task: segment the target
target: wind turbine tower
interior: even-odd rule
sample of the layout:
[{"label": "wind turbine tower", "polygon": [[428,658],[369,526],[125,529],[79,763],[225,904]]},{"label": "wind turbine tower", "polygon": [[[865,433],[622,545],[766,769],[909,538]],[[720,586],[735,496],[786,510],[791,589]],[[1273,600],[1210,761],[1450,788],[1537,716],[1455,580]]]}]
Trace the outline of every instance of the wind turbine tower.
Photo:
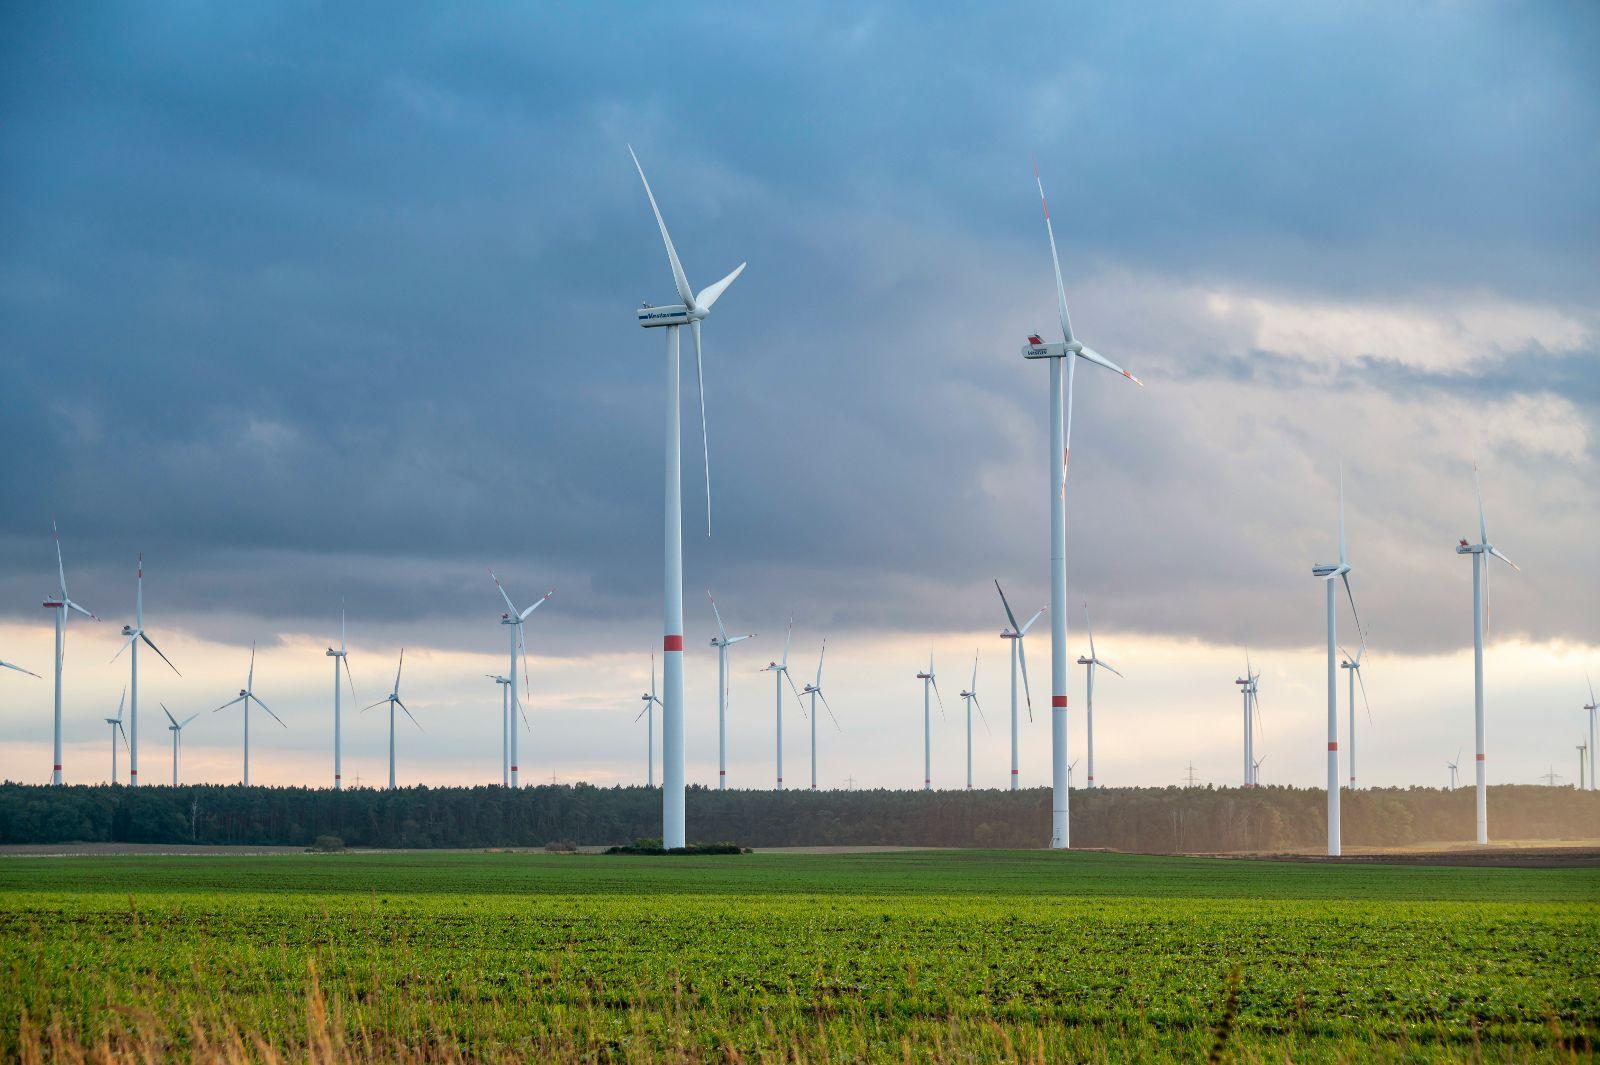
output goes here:
[{"label": "wind turbine tower", "polygon": [[1086,725],[1087,789],[1095,789],[1094,754],[1093,713],[1094,672],[1097,667],[1104,668],[1119,677],[1123,676],[1116,669],[1097,657],[1092,634],[1092,621],[1085,603],[1086,628],[1090,649],[1089,657],[1080,656],[1077,663],[1086,667]]},{"label": "wind turbine tower", "polygon": [[816,707],[819,697],[838,731],[842,730],[823,692],[821,684],[826,647],[826,640],[824,636],[815,681],[804,686],[800,694],[810,696],[810,735],[811,742],[810,751],[811,775],[810,790],[814,791],[818,790],[817,766],[817,719]]},{"label": "wind turbine tower", "polygon": [[667,340],[664,550],[663,658],[663,845],[669,849],[686,845],[684,777],[683,680],[682,521],[679,328],[689,324],[695,347],[696,373],[699,391],[706,490],[707,537],[711,535],[711,506],[708,436],[706,426],[701,324],[719,298],[745,268],[745,262],[697,294],[691,289],[644,172],[630,145],[629,150],[642,181],[664,243],[680,304],[642,307],[636,312],[639,324],[646,328],[665,327]]},{"label": "wind turbine tower", "polygon": [[930,657],[927,671],[917,673],[916,677],[924,683],[924,791],[931,791],[931,720],[930,687],[940,706],[942,721],[945,713],[937,684],[932,650],[930,648]]},{"label": "wind turbine tower", "polygon": [[1010,641],[1011,670],[1010,675],[1010,729],[1011,749],[1010,790],[1016,791],[1019,787],[1018,684],[1018,666],[1020,660],[1023,689],[1027,704],[1028,721],[1032,723],[1031,692],[1028,682],[1025,653],[1023,642],[1028,631],[1047,608],[1041,607],[1028,622],[1019,626],[997,579],[995,583],[1008,621],[1008,627],[1000,633],[1001,638]]},{"label": "wind turbine tower", "polygon": [[647,788],[655,788],[654,761],[654,725],[653,712],[655,707],[663,704],[657,695],[655,662],[652,654],[651,659],[651,677],[649,690],[640,696],[645,705],[635,719],[635,724],[641,717],[647,720]]},{"label": "wind turbine tower", "polygon": [[199,714],[192,714],[181,723],[176,720],[164,703],[160,703],[162,708],[169,721],[168,729],[172,735],[172,786],[177,787],[179,783],[179,762],[180,740],[182,729],[195,719]]},{"label": "wind turbine tower", "polygon": [[117,743],[120,735],[124,746],[128,745],[127,734],[123,722],[127,693],[126,688],[120,697],[117,716],[104,719],[105,723],[111,727],[111,784],[116,785],[118,772]]},{"label": "wind turbine tower", "polygon": [[1353,617],[1359,634],[1361,629],[1349,582],[1350,568],[1346,556],[1343,479],[1341,469],[1339,513],[1338,562],[1334,564],[1318,564],[1313,567],[1312,574],[1324,582],[1326,597],[1327,678],[1327,812],[1328,856],[1341,855],[1339,759],[1337,736],[1337,682],[1338,668],[1336,628],[1336,599],[1334,579],[1338,578],[1342,583],[1349,599]]},{"label": "wind turbine tower", "polygon": [[[1050,430],[1049,483],[1051,514],[1051,595],[1050,600],[1052,651],[1052,826],[1050,847],[1060,849],[1070,846],[1070,787],[1068,769],[1068,698],[1069,670],[1066,646],[1066,495],[1068,479],[1073,378],[1079,357],[1139,383],[1136,378],[1075,338],[1070,321],[1051,219],[1036,165],[1035,174],[1045,219],[1055,277],[1063,342],[1046,344],[1038,334],[1031,335],[1022,353],[1025,359],[1049,359],[1050,371]],[[1065,391],[1063,395],[1063,362],[1065,366]]]},{"label": "wind turbine tower", "polygon": [[791,614],[788,624],[782,661],[770,661],[761,671],[774,673],[775,693],[776,780],[776,790],[784,791],[783,754],[782,689],[783,682],[787,681],[803,711],[799,690],[795,685],[787,669],[787,659],[792,639],[793,616]]},{"label": "wind turbine tower", "polygon": [[404,648],[401,647],[394,686],[390,694],[383,699],[364,708],[362,712],[381,706],[388,705],[389,759],[389,772],[388,787],[390,791],[396,789],[396,766],[395,709],[397,705],[420,731],[424,731],[398,695],[403,665]]},{"label": "wind turbine tower", "polygon": [[131,650],[130,661],[130,731],[129,738],[130,786],[137,787],[138,780],[138,645],[142,641],[159,655],[174,673],[180,675],[174,666],[145,633],[142,624],[142,552],[138,557],[136,585],[136,620],[134,626],[124,625],[120,633],[128,639],[113,658],[113,662],[124,650]]},{"label": "wind turbine tower", "polygon": [[341,606],[341,644],[337,651],[329,647],[324,654],[333,658],[333,705],[334,715],[333,790],[342,790],[342,735],[341,712],[341,667],[347,679],[352,693],[353,706],[358,701],[348,667],[347,654],[345,609]]},{"label": "wind turbine tower", "polygon": [[51,783],[57,786],[63,784],[62,765],[62,690],[65,632],[70,612],[76,612],[96,622],[98,617],[71,599],[65,579],[59,533],[55,520],[52,516],[52,531],[58,559],[59,592],[57,596],[45,599],[42,606],[55,612],[54,704],[53,763]]},{"label": "wind turbine tower", "polygon": [[1340,649],[1344,657],[1339,666],[1349,672],[1349,688],[1348,715],[1349,729],[1348,776],[1349,786],[1353,791],[1357,785],[1356,762],[1356,732],[1355,695],[1357,684],[1359,683],[1363,700],[1371,724],[1370,707],[1364,685],[1364,678],[1361,674],[1362,662],[1366,648],[1364,643],[1352,657],[1347,650]]},{"label": "wind turbine tower", "polygon": [[[553,589],[548,591],[524,610],[519,611],[491,569],[490,574],[508,609],[501,615],[500,623],[509,627],[510,635],[509,702],[515,711],[522,713],[517,688],[518,660],[520,655],[524,685],[527,681],[525,624],[529,616],[553,596]],[[511,731],[510,756],[510,787],[515,788],[519,787],[518,731],[512,726]]]},{"label": "wind turbine tower", "polygon": [[253,691],[253,672],[256,647],[253,641],[246,687],[240,690],[238,697],[216,708],[213,714],[236,704],[243,704],[243,771],[242,782],[247,788],[250,784],[250,746],[249,712],[252,701],[266,712],[282,727],[287,728],[285,724]]},{"label": "wind turbine tower", "polygon": [[755,633],[730,637],[725,628],[713,596],[708,587],[707,591],[719,632],[711,638],[711,645],[718,650],[718,718],[719,764],[718,790],[726,790],[726,738],[725,721],[729,689],[727,666],[727,652],[731,645],[755,637]]},{"label": "wind turbine tower", "polygon": [[1590,696],[1589,701],[1583,708],[1588,713],[1588,740],[1587,744],[1588,758],[1588,784],[1589,790],[1596,790],[1596,712],[1600,709],[1600,704],[1595,697],[1592,682],[1586,672],[1586,680],[1588,684]]},{"label": "wind turbine tower", "polygon": [[966,790],[973,790],[973,744],[972,711],[976,705],[986,731],[988,730],[986,717],[983,713],[976,689],[976,679],[978,664],[978,653],[975,649],[974,663],[971,681],[967,690],[961,691],[960,696],[965,703],[966,731]]}]

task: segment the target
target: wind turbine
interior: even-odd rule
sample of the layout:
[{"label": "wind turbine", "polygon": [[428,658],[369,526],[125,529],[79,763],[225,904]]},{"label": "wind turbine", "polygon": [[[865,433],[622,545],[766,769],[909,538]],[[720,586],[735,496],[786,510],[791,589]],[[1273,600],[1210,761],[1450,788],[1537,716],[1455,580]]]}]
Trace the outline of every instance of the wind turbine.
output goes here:
[{"label": "wind turbine", "polygon": [[169,721],[168,729],[172,734],[172,783],[175,788],[179,783],[179,754],[181,730],[198,716],[198,714],[192,714],[181,723],[176,720],[164,703],[160,703],[162,708]]},{"label": "wind turbine", "polygon": [[1481,846],[1488,843],[1486,796],[1485,750],[1485,731],[1483,666],[1485,603],[1488,596],[1488,574],[1486,556],[1494,556],[1519,571],[1519,567],[1489,542],[1477,466],[1474,462],[1474,478],[1480,521],[1480,538],[1478,544],[1470,544],[1463,537],[1456,548],[1456,553],[1471,555],[1473,563],[1474,660],[1474,693],[1476,776],[1476,840]]},{"label": "wind turbine", "polygon": [[664,243],[680,304],[642,307],[637,311],[638,322],[644,328],[665,327],[667,340],[667,366],[664,545],[663,730],[664,746],[663,845],[668,849],[685,846],[683,691],[682,522],[679,327],[688,323],[693,335],[699,392],[706,491],[707,537],[711,532],[711,506],[708,433],[706,427],[701,325],[720,296],[745,268],[745,263],[697,294],[691,289],[641,165],[630,145],[629,150],[642,181]]},{"label": "wind turbine", "polygon": [[243,703],[243,785],[248,787],[250,783],[249,772],[249,710],[252,702],[259,706],[283,727],[287,727],[277,715],[253,693],[253,674],[256,646],[253,641],[252,646],[247,684],[239,693],[238,697],[214,709],[214,713],[239,703]]},{"label": "wind turbine", "polygon": [[128,743],[127,734],[123,724],[123,716],[126,703],[127,691],[126,687],[119,700],[119,707],[116,717],[109,717],[104,720],[107,725],[111,726],[111,743],[112,761],[111,782],[114,786],[117,782],[117,741],[120,735],[125,747]]},{"label": "wind turbine", "polygon": [[[524,686],[528,686],[526,659],[526,642],[524,628],[527,618],[553,595],[553,589],[548,590],[545,595],[520,612],[516,608],[500,582],[491,569],[489,573],[507,606],[507,611],[502,613],[500,623],[510,627],[509,703],[518,713],[522,712],[517,690],[518,657],[520,652],[522,660]],[[519,788],[518,733],[513,723],[510,740],[510,787]]]},{"label": "wind turbine", "polygon": [[42,607],[55,611],[54,750],[52,784],[59,785],[63,783],[62,768],[62,680],[66,624],[70,612],[75,611],[92,620],[99,621],[98,617],[71,599],[67,589],[58,528],[52,515],[52,529],[58,560],[59,596],[43,600]]},{"label": "wind turbine", "polygon": [[1072,775],[1075,770],[1075,768],[1079,761],[1079,759],[1075,759],[1068,764],[1068,774],[1069,788],[1071,785]]},{"label": "wind turbine", "polygon": [[1259,780],[1259,768],[1266,758],[1265,754],[1263,757],[1252,762],[1251,785],[1253,787],[1258,786]]},{"label": "wind turbine", "polygon": [[1354,695],[1359,682],[1370,725],[1371,721],[1370,705],[1364,685],[1364,678],[1360,673],[1366,648],[1364,642],[1353,657],[1344,648],[1339,649],[1344,658],[1339,667],[1349,672],[1349,772],[1348,777],[1350,789],[1355,789],[1357,781],[1356,768],[1356,721]]},{"label": "wind turbine", "polygon": [[[760,671],[774,673],[775,693],[776,771],[776,790],[784,791],[783,762],[782,685],[786,679],[804,713],[799,691],[796,687],[787,669],[787,659],[792,638],[793,617],[791,613],[788,624],[782,661],[777,662],[769,661],[769,665]],[[666,706],[663,702],[663,714],[666,718]]]},{"label": "wind turbine", "polygon": [[1341,466],[1339,515],[1338,562],[1334,564],[1318,564],[1313,567],[1312,574],[1324,582],[1326,593],[1327,679],[1327,823],[1329,856],[1339,856],[1341,852],[1340,791],[1338,775],[1337,712],[1336,600],[1334,577],[1342,582],[1350,602],[1353,617],[1364,647],[1364,639],[1349,582],[1350,567],[1346,557],[1343,478]]},{"label": "wind turbine", "polygon": [[1105,668],[1117,676],[1122,677],[1119,671],[1097,657],[1092,636],[1092,623],[1086,603],[1085,605],[1086,627],[1090,649],[1089,657],[1080,656],[1077,663],[1086,667],[1087,743],[1087,788],[1095,789],[1093,730],[1093,706],[1094,672],[1096,667]]},{"label": "wind turbine", "polygon": [[647,719],[647,787],[655,788],[654,765],[653,715],[653,709],[662,704],[656,693],[656,676],[654,656],[651,655],[651,679],[649,691],[639,696],[645,705],[635,719],[635,723],[642,717]]},{"label": "wind turbine", "polygon": [[711,645],[718,650],[718,711],[719,767],[718,790],[726,790],[726,750],[725,717],[728,699],[727,650],[731,645],[755,637],[755,633],[732,637],[728,635],[713,596],[708,587],[707,595],[712,607],[719,633],[711,638]]},{"label": "wind turbine", "polygon": [[1255,785],[1255,768],[1258,763],[1254,756],[1254,717],[1260,674],[1253,672],[1247,650],[1247,666],[1245,676],[1236,679],[1234,683],[1240,687],[1243,700],[1243,721],[1244,771],[1243,786],[1247,788]]},{"label": "wind turbine", "polygon": [[1586,760],[1585,756],[1589,746],[1584,742],[1582,734],[1577,745],[1579,771],[1577,790],[1587,790],[1586,777]]},{"label": "wind turbine", "polygon": [[364,708],[362,712],[387,704],[388,710],[389,740],[389,777],[388,788],[392,790],[396,789],[396,771],[395,706],[399,707],[420,731],[425,732],[398,695],[403,665],[404,648],[401,647],[394,686],[391,693],[383,699]]},{"label": "wind turbine", "polygon": [[983,713],[976,689],[976,679],[978,664],[978,653],[975,649],[974,662],[971,681],[968,688],[959,693],[965,704],[966,726],[966,790],[973,790],[973,775],[972,770],[973,758],[972,709],[976,706],[983,721],[986,732],[988,728],[986,717]]},{"label": "wind turbine", "polygon": [[815,682],[806,684],[800,694],[811,696],[810,724],[811,740],[810,756],[811,768],[811,779],[810,790],[818,790],[817,777],[817,742],[816,731],[818,716],[816,712],[817,699],[821,699],[837,729],[843,732],[823,693],[821,685],[823,664],[826,648],[826,637],[823,638]]},{"label": "wind turbine", "polygon": [[931,791],[931,736],[930,687],[937,698],[941,711],[941,719],[946,718],[941,695],[938,690],[934,668],[933,652],[930,647],[930,657],[927,671],[916,673],[917,679],[922,680],[924,688],[924,757],[925,770],[924,791]]},{"label": "wind turbine", "polygon": [[324,654],[333,658],[334,760],[333,790],[342,790],[342,738],[341,715],[341,663],[352,694],[353,705],[358,702],[347,660],[346,625],[345,610],[342,604],[341,609],[341,644],[337,651],[329,647]]},{"label": "wind turbine", "polygon": [[1023,641],[1029,629],[1048,608],[1042,606],[1027,623],[1019,626],[997,579],[995,584],[1008,620],[1008,627],[1000,633],[1001,638],[1011,641],[1010,707],[1011,751],[1010,791],[1018,791],[1019,784],[1017,691],[1018,665],[1020,659],[1022,671],[1023,688],[1027,701],[1028,719],[1032,723],[1031,694],[1028,684],[1025,654]]},{"label": "wind turbine", "polygon": [[502,691],[502,774],[501,787],[509,787],[509,753],[510,735],[514,725],[511,719],[510,707],[508,692],[511,682],[510,678],[489,673],[486,677],[495,681]]},{"label": "wind turbine", "polygon": [[[1022,352],[1024,359],[1048,359],[1050,364],[1050,415],[1051,595],[1050,599],[1052,660],[1052,830],[1050,846],[1058,850],[1070,846],[1067,712],[1069,675],[1066,641],[1066,494],[1070,447],[1070,429],[1074,372],[1078,357],[1113,371],[1141,385],[1138,379],[1075,338],[1070,320],[1048,206],[1036,163],[1035,174],[1045,219],[1055,277],[1063,343],[1045,343],[1040,335],[1032,334]],[[1063,361],[1066,365],[1065,394],[1063,398]]]},{"label": "wind turbine", "polygon": [[128,639],[113,658],[113,662],[123,651],[131,649],[130,660],[130,689],[132,697],[129,704],[131,729],[129,741],[130,763],[130,786],[138,786],[138,645],[141,640],[152,649],[176,674],[181,675],[170,661],[150,639],[142,628],[142,552],[138,557],[136,588],[136,620],[133,626],[124,625],[120,633]]},{"label": "wind turbine", "polygon": [[1454,761],[1447,761],[1446,765],[1450,773],[1450,786],[1451,790],[1455,790],[1458,786],[1458,765],[1460,757],[1460,749]]},{"label": "wind turbine", "polygon": [[1592,683],[1586,671],[1586,680],[1588,684],[1590,695],[1589,702],[1582,707],[1588,714],[1588,744],[1589,772],[1588,777],[1590,790],[1596,790],[1596,713],[1600,706],[1595,697]]}]

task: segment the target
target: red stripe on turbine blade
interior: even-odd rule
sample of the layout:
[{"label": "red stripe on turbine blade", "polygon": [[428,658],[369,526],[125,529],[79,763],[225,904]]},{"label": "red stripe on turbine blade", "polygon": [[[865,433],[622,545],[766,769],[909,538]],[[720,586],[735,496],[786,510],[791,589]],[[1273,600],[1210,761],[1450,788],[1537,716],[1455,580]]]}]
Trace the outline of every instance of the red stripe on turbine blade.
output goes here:
[{"label": "red stripe on turbine blade", "polygon": [[1068,696],[1064,695],[1054,695],[1052,698],[1052,706],[1055,708],[1066,708],[1068,705]]},{"label": "red stripe on turbine blade", "polygon": [[663,646],[665,652],[671,652],[675,651],[680,652],[684,651],[684,637],[681,635],[669,635],[664,635]]}]

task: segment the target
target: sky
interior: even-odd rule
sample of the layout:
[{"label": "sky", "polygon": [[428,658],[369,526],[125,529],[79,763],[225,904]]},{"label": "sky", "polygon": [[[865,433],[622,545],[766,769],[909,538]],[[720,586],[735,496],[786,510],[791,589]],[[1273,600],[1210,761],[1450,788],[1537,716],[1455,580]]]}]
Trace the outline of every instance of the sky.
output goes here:
[{"label": "sky", "polygon": [[[791,612],[798,681],[829,639],[818,784],[911,787],[921,783],[922,669],[932,648],[945,698],[932,723],[936,785],[964,785],[966,731],[959,693],[979,656],[974,783],[999,787],[1009,772],[1009,670],[994,579],[1030,614],[1047,596],[1051,458],[1045,366],[1019,357],[1027,333],[1058,330],[1033,159],[1049,192],[1076,333],[1143,379],[1143,389],[1085,363],[1077,375],[1069,520],[1070,654],[1081,654],[1087,605],[1100,654],[1125,674],[1096,682],[1096,772],[1101,784],[1237,783],[1244,656],[1262,671],[1263,783],[1320,783],[1326,711],[1322,589],[1309,568],[1335,555],[1342,467],[1353,589],[1368,642],[1356,748],[1361,783],[1438,785],[1472,731],[1470,564],[1451,548],[1475,530],[1475,460],[1492,540],[1522,568],[1493,572],[1487,665],[1491,782],[1576,777],[1586,670],[1600,674],[1600,475],[1600,65],[1600,12],[1586,3],[991,5],[861,4],[413,8],[384,5],[19,5],[0,14],[0,658],[50,675],[55,515],[73,597],[106,620],[70,625],[64,701],[68,780],[103,780],[127,656],[113,662],[144,553],[146,628],[183,675],[143,658],[141,776],[171,769],[159,700],[186,717],[185,779],[239,778],[238,690],[257,642],[257,689],[288,727],[253,720],[253,780],[321,784],[331,777],[330,645],[345,603],[359,705],[383,696],[405,646],[404,695],[425,732],[400,725],[401,782],[466,783],[499,779],[499,691],[485,676],[508,668],[491,566],[520,605],[556,590],[529,624],[527,777],[608,784],[644,778],[645,728],[633,722],[660,637],[664,351],[632,310],[674,300],[671,275],[627,146],[638,151],[695,287],[749,262],[704,329],[715,535],[705,537],[692,371],[683,394],[688,777],[716,780],[716,665],[704,588],[714,588],[730,629],[760,635],[732,649],[728,770],[734,786],[771,786],[776,743],[771,674]],[[50,769],[50,680],[0,675],[0,777],[42,782]],[[381,709],[346,719],[347,778],[383,776],[388,739]],[[1022,782],[1048,782],[1048,714],[1021,699]],[[809,783],[810,720],[790,700],[784,714],[788,782]],[[1049,704],[1045,621],[1029,639],[1033,701]],[[1083,671],[1073,668],[1072,754],[1084,756]]]}]

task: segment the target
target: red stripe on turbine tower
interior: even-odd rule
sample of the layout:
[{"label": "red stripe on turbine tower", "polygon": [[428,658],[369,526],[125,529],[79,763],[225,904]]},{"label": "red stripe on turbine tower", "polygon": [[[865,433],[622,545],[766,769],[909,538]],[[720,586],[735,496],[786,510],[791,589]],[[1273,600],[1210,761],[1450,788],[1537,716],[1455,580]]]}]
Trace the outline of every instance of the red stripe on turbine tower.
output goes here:
[{"label": "red stripe on turbine tower", "polygon": [[663,643],[664,651],[669,652],[675,651],[682,652],[684,649],[684,637],[681,635],[665,635]]},{"label": "red stripe on turbine tower", "polygon": [[1330,741],[1328,744],[1328,751],[1337,751],[1338,747],[1337,742]]},{"label": "red stripe on turbine tower", "polygon": [[1485,755],[1481,753],[1476,755],[1476,760],[1481,762],[1485,760]]},{"label": "red stripe on turbine tower", "polygon": [[1068,696],[1064,695],[1054,695],[1052,698],[1052,707],[1065,708],[1068,706]]}]

